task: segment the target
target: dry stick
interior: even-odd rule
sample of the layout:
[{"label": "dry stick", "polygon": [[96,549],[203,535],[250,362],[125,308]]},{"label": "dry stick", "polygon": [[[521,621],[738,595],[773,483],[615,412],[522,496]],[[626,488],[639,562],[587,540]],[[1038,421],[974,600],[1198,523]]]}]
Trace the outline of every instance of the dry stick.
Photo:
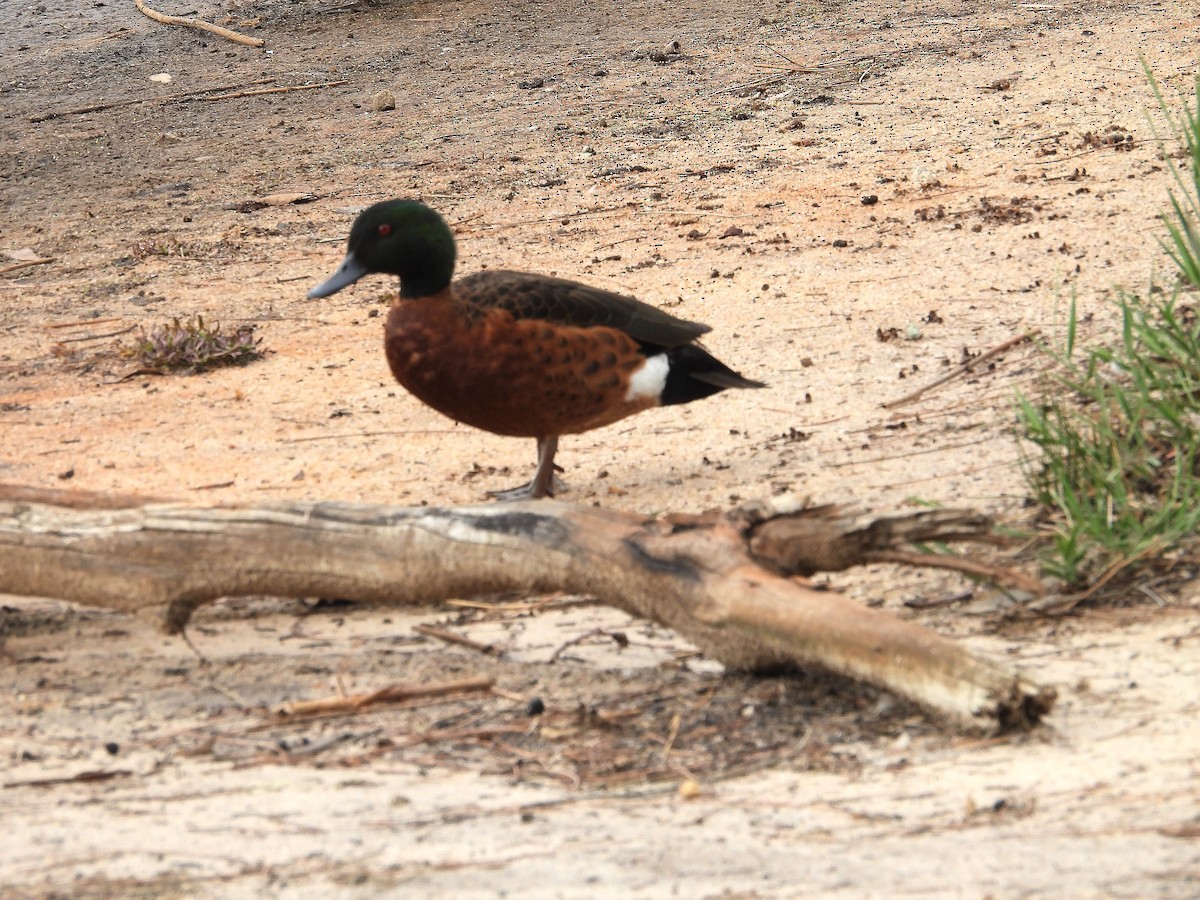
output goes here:
[{"label": "dry stick", "polygon": [[834,463],[825,463],[825,468],[845,468],[863,465],[897,461],[917,456],[943,452],[979,445],[980,439],[953,444],[941,445],[889,455],[855,460],[850,460]]},{"label": "dry stick", "polygon": [[81,772],[76,775],[12,781],[4,782],[3,788],[35,787],[48,787],[74,783],[93,783],[131,776],[134,773],[130,770],[120,769],[122,770],[93,770]]},{"label": "dry stick", "polygon": [[200,98],[206,101],[216,101],[236,98],[257,96],[337,86],[347,84],[348,80],[344,79],[335,81],[322,83],[309,83],[301,85],[252,90],[243,90],[232,93]]},{"label": "dry stick", "polygon": [[971,599],[974,595],[974,589],[969,589],[946,597],[926,599],[911,598],[904,601],[905,606],[912,609],[925,610],[940,608]]},{"label": "dry stick", "polygon": [[[272,731],[291,726],[298,728],[306,727],[311,723],[325,720],[340,719],[366,712],[365,708],[355,707],[334,708],[321,712],[295,716],[288,715],[285,710],[280,710],[278,717],[272,717],[267,721],[244,729],[242,734],[250,734],[268,731]],[[394,708],[405,711],[430,707],[467,699],[467,695],[475,692],[471,691],[460,694],[448,694],[422,699],[396,701]],[[231,740],[231,735],[226,733],[219,736],[224,740]],[[344,700],[344,695],[338,695]]]},{"label": "dry stick", "polygon": [[[210,87],[159,97],[144,97],[92,104],[74,108],[35,115],[30,117],[30,122],[37,123],[60,117],[82,114],[156,101],[167,103],[184,101],[199,95],[236,89],[238,85]],[[246,83],[253,85],[270,83],[274,81],[274,77],[267,77]]]},{"label": "dry stick", "polygon": [[[939,418],[947,416],[955,416],[965,413],[979,412],[982,405],[990,401],[998,401],[1009,395],[1010,387],[1000,386],[993,390],[984,392],[956,404],[939,406],[936,410],[923,410],[916,414],[922,423],[929,423]],[[890,422],[905,421],[910,414],[901,413],[892,418]],[[877,424],[858,429],[852,433],[864,432],[881,427]],[[1039,372],[1034,374],[1043,374],[1053,367],[1048,365]]]},{"label": "dry stick", "polygon": [[775,54],[787,62],[791,70],[795,71],[816,70],[812,67],[807,67],[798,63],[778,49],[764,42],[758,46]]},{"label": "dry stick", "polygon": [[668,735],[665,740],[661,755],[664,766],[668,763],[669,757],[679,733],[682,722],[681,716],[677,713],[671,719]]},{"label": "dry stick", "polygon": [[137,98],[118,101],[90,104],[80,107],[40,114],[30,117],[30,122],[37,123],[60,117],[71,115],[82,114],[141,103],[155,98]]},{"label": "dry stick", "polygon": [[331,697],[288,704],[281,711],[282,715],[289,717],[307,716],[331,712],[354,711],[375,703],[396,702],[419,698],[466,692],[490,690],[495,679],[483,676],[425,685],[414,685],[394,684],[370,693]]},{"label": "dry stick", "polygon": [[568,218],[574,220],[604,215],[629,210],[628,204],[621,204],[616,206],[598,207],[560,215],[547,216],[531,219],[517,220],[494,223],[483,223],[477,227],[481,229],[495,230],[522,227],[528,225],[536,225],[561,221]]},{"label": "dry stick", "polygon": [[120,321],[120,317],[108,317],[104,318],[77,320],[67,322],[46,324],[44,328],[48,330],[72,328],[102,324]]},{"label": "dry stick", "polygon": [[585,597],[563,600],[561,594],[555,594],[535,601],[527,602],[497,603],[460,599],[447,600],[446,605],[458,608],[479,610],[495,613],[516,613],[520,614],[544,610],[560,611],[578,607],[590,607],[598,605],[598,601],[591,597]]},{"label": "dry stick", "polygon": [[1090,146],[1075,154],[1064,156],[1048,156],[1040,157],[1032,161],[1019,163],[1017,165],[1021,167],[1039,166],[1047,166],[1057,163],[1067,162],[1083,157],[1088,156],[1113,145],[1101,145],[1099,146]]},{"label": "dry stick", "polygon": [[685,529],[637,514],[546,500],[474,507],[416,508],[323,502],[198,508],[153,504],[136,508],[74,509],[62,505],[13,501],[31,489],[0,485],[0,593],[56,598],[136,612],[157,613],[168,630],[178,634],[196,607],[216,597],[267,593],[280,596],[336,596],[368,602],[415,604],[498,591],[579,593],[673,629],[730,668],[761,670],[786,664],[823,670],[879,686],[907,698],[966,732],[987,732],[1036,723],[1051,709],[1055,694],[1009,667],[977,656],[939,634],[840,597],[806,588],[780,573],[845,569],[862,559],[861,550],[882,550],[921,540],[957,540],[983,530],[985,518],[940,510],[856,524],[830,515],[819,517],[739,511]]},{"label": "dry stick", "polygon": [[[722,94],[752,89],[758,87],[766,87],[784,80],[793,75],[814,75],[828,70],[828,66],[824,64],[813,67],[796,66],[793,63],[792,67],[774,72],[749,82],[734,85],[717,90],[705,96],[705,100]],[[772,67],[767,67],[768,71]]]},{"label": "dry stick", "polygon": [[8,264],[0,268],[0,274],[5,274],[15,271],[34,266],[43,265],[57,261],[57,258],[41,258],[33,260],[28,260],[20,261]]},{"label": "dry stick", "polygon": [[314,756],[347,741],[371,737],[379,733],[379,729],[362,735],[347,733],[338,734],[314,743],[294,749],[289,749],[284,751],[285,756],[292,758],[297,757],[309,757]]},{"label": "dry stick", "polygon": [[921,567],[930,567],[948,569],[980,577],[995,583],[1008,585],[1039,596],[1044,593],[1044,587],[1038,580],[1021,572],[969,559],[941,554],[930,554],[897,550],[885,550],[883,551],[867,551],[864,555],[866,559],[872,562],[888,562]]},{"label": "dry stick", "polygon": [[59,341],[60,344],[98,340],[121,335],[134,331],[137,326],[131,325],[127,327],[119,330],[106,333],[87,335],[80,337],[64,338]]},{"label": "dry stick", "polygon": [[1157,544],[1152,544],[1130,558],[1125,558],[1112,563],[1090,587],[1079,594],[1051,597],[1042,602],[1031,606],[1034,611],[1051,616],[1065,615],[1100,590],[1120,572],[1139,561],[1164,549]]},{"label": "dry stick", "polygon": [[254,708],[249,702],[236,691],[221,684],[214,679],[211,679],[207,682],[209,687],[231,700],[243,710],[250,710]]},{"label": "dry stick", "polygon": [[883,408],[895,408],[917,399],[927,392],[965,374],[970,373],[974,367],[1026,341],[1031,340],[1040,334],[1040,329],[1034,329],[1007,340],[981,355],[961,364],[956,370],[898,399],[882,404]]},{"label": "dry stick", "polygon": [[[494,726],[479,728],[434,729],[379,746],[358,755],[356,759],[359,765],[367,761],[404,748],[447,741],[482,740],[490,741],[501,735],[519,735],[527,733],[527,726]],[[274,756],[250,761],[237,767],[241,768],[250,765],[274,761]]]},{"label": "dry stick", "polygon": [[[947,473],[941,472],[931,475],[920,477],[906,477],[903,484],[909,486],[930,481],[940,481],[954,477],[964,477],[977,474],[990,469],[1004,467],[1012,467],[1012,460],[1004,459],[996,462]],[[866,485],[871,489],[882,490],[894,489],[897,485],[895,479],[891,479],[882,483]]]},{"label": "dry stick", "polygon": [[609,633],[603,628],[595,628],[569,639],[559,646],[553,653],[549,659],[549,662],[556,662],[564,651],[571,647],[581,643],[590,638],[598,636],[605,636]]},{"label": "dry stick", "polygon": [[434,729],[399,740],[392,747],[380,748],[386,751],[427,743],[433,743],[443,741],[457,741],[471,739],[490,739],[497,735],[521,735],[527,732],[527,726],[502,725],[468,728]]},{"label": "dry stick", "polygon": [[135,0],[135,4],[139,11],[148,17],[160,23],[168,25],[179,25],[199,29],[247,46],[256,47],[263,47],[266,42],[260,39],[249,37],[228,29],[192,18],[165,15],[150,8],[141,0]]},{"label": "dry stick", "polygon": [[82,41],[79,46],[83,48],[90,48],[110,40],[132,34],[132,29],[121,27],[115,31],[98,37]]},{"label": "dry stick", "polygon": [[485,655],[496,655],[498,651],[496,647],[490,644],[484,644],[455,633],[424,624],[413,625],[413,631],[418,633],[450,644],[464,647]]}]

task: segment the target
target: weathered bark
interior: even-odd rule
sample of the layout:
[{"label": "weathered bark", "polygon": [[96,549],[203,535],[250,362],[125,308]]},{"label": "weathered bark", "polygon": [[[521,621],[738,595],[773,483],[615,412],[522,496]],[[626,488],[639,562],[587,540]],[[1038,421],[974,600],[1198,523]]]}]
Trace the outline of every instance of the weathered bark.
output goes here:
[{"label": "weathered bark", "polygon": [[[328,596],[386,604],[415,604],[496,591],[573,591],[671,627],[731,668],[815,667],[886,688],[964,730],[984,733],[1034,724],[1050,710],[1055,695],[1001,664],[980,659],[938,634],[829,592],[807,589],[781,574],[804,568],[844,568],[880,549],[880,529],[842,527],[841,538],[810,542],[817,557],[795,551],[795,522],[812,514],[764,509],[719,515],[657,519],[547,500],[457,508],[409,508],[328,502],[197,508],[164,503],[133,506],[125,496],[105,508],[95,495],[57,495],[0,486],[0,593],[53,597],[131,612],[162,611],[167,630],[179,632],[197,606],[216,597],[245,595]],[[925,536],[975,529],[968,518],[941,515],[936,527],[927,519],[916,531]],[[837,519],[828,519],[825,532],[837,533]]]}]

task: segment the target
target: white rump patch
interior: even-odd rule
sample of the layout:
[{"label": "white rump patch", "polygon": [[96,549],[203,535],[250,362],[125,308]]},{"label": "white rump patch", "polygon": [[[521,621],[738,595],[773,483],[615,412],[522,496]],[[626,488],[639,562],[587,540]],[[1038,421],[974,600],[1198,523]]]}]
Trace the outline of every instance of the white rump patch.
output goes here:
[{"label": "white rump patch", "polygon": [[629,388],[625,399],[627,403],[643,399],[651,399],[658,401],[665,387],[669,368],[669,361],[665,352],[648,358],[642,367],[631,376]]}]

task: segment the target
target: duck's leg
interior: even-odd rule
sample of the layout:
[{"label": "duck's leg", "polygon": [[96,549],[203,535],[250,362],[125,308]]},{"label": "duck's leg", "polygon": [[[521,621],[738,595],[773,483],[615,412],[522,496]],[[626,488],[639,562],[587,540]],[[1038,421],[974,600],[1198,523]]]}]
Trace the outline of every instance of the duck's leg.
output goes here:
[{"label": "duck's leg", "polygon": [[555,476],[554,458],[558,443],[558,436],[551,436],[537,439],[538,467],[532,480],[524,485],[500,491],[490,491],[486,494],[491,498],[503,501],[534,499],[551,496],[565,489],[565,484]]},{"label": "duck's leg", "polygon": [[533,499],[554,495],[566,486],[555,476],[554,459],[558,443],[557,435],[538,439],[537,444],[538,466],[531,484]]}]

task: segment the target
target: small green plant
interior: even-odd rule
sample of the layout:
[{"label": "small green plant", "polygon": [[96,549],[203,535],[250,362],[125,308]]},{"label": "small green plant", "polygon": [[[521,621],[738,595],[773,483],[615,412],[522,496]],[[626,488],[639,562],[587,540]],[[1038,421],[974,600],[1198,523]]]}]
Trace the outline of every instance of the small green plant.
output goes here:
[{"label": "small green plant", "polygon": [[198,315],[195,320],[182,324],[178,318],[165,325],[159,325],[148,331],[142,329],[140,338],[134,346],[125,351],[125,355],[135,358],[144,368],[165,371],[180,371],[192,373],[219,366],[240,365],[262,357],[261,338],[254,338],[254,324],[243,324],[230,334],[222,333],[219,324],[209,327]]},{"label": "small green plant", "polygon": [[[1114,347],[1086,348],[1078,359],[1063,350],[1051,388],[1040,401],[1019,397],[1018,412],[1027,445],[1022,457],[1027,480],[1039,505],[1048,512],[1052,539],[1041,558],[1046,572],[1078,586],[1105,580],[1130,564],[1174,549],[1200,525],[1200,475],[1197,471],[1197,449],[1200,445],[1200,348],[1193,314],[1174,297],[1151,302],[1124,293],[1118,300],[1123,322],[1121,341]],[[1068,331],[1072,331],[1077,318],[1072,304]]]},{"label": "small green plant", "polygon": [[1177,167],[1170,167],[1177,190],[1169,192],[1173,215],[1163,215],[1170,241],[1164,243],[1164,247],[1179,269],[1185,281],[1194,287],[1200,286],[1200,235],[1197,230],[1197,223],[1200,219],[1200,146],[1200,77],[1195,82],[1195,107],[1190,109],[1185,102],[1180,118],[1173,117],[1170,108],[1150,70],[1146,66],[1146,71],[1158,102],[1164,113],[1175,141],[1180,144],[1180,155],[1190,163],[1190,177],[1186,182]]},{"label": "small green plant", "polygon": [[1113,346],[1077,347],[1077,312],[1073,301],[1069,309],[1065,346],[1052,353],[1057,364],[1049,385],[1037,399],[1019,396],[1017,413],[1022,429],[1022,466],[1051,538],[1040,551],[1043,570],[1076,588],[1096,588],[1131,566],[1178,550],[1194,536],[1200,523],[1200,331],[1194,309],[1182,300],[1187,289],[1200,289],[1200,129],[1200,79],[1196,80],[1196,108],[1185,105],[1181,121],[1169,120],[1186,152],[1192,175],[1189,185],[1175,172],[1184,200],[1171,191],[1172,212],[1164,216],[1169,240],[1162,243],[1180,272],[1180,286],[1167,294],[1152,286],[1146,298],[1123,292],[1117,297],[1122,329]]}]

